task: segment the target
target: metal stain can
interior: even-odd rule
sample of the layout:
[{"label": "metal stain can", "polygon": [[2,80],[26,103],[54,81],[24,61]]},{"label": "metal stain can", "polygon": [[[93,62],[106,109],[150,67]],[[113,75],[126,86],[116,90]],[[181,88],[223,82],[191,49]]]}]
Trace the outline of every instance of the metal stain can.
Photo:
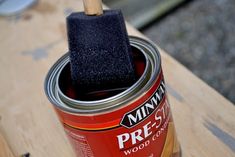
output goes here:
[{"label": "metal stain can", "polygon": [[166,93],[166,87],[163,76],[159,51],[153,43],[137,37],[130,37],[130,41],[134,56],[134,63],[136,67],[136,74],[138,77],[138,81],[130,87],[116,91],[105,91],[98,93],[88,93],[86,97],[80,97],[76,95],[71,84],[69,57],[67,53],[57,61],[49,71],[45,81],[45,91],[48,98],[53,105],[57,114],[76,153],[77,157],[177,157],[181,156],[180,146],[177,138],[170,108]]}]

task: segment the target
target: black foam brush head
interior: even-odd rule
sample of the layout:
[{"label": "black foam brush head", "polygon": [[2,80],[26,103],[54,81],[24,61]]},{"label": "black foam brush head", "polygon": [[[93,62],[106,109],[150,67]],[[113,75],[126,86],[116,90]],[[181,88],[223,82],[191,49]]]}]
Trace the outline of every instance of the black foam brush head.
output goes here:
[{"label": "black foam brush head", "polygon": [[131,48],[128,37],[123,16],[120,10],[105,10],[103,15],[95,16],[89,16],[84,14],[83,12],[73,13],[67,17],[67,27],[69,50],[70,56],[71,74],[74,85],[81,91],[93,91],[104,90],[114,88],[120,88],[129,86],[135,82],[135,72],[133,63],[132,58]]}]

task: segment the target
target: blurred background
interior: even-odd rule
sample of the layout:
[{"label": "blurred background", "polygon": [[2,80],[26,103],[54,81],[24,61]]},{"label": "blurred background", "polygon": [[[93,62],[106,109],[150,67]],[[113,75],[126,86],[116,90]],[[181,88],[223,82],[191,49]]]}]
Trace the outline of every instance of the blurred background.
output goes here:
[{"label": "blurred background", "polygon": [[122,9],[126,20],[132,24],[153,41],[159,45],[163,49],[185,66],[197,76],[202,79],[235,104],[235,17],[235,0],[144,0],[103,0],[105,4],[112,8]]},{"label": "blurred background", "polygon": [[[144,0],[102,0],[108,7],[122,10],[126,20],[138,29],[168,53],[185,66],[191,71],[235,104],[235,19],[235,0]],[[14,14],[14,20],[16,21],[20,17],[18,13],[35,4],[36,0],[0,0],[0,15],[7,15]],[[66,9],[66,15],[74,10]],[[32,18],[29,16],[24,16],[25,19]],[[54,9],[49,7],[47,10]]]}]

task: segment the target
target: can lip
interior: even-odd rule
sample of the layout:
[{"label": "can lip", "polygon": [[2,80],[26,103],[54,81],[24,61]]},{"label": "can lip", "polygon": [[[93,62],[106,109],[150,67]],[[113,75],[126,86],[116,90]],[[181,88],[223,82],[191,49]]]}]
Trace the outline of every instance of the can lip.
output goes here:
[{"label": "can lip", "polygon": [[[109,103],[111,103],[115,101],[121,97],[130,93],[138,86],[143,82],[148,72],[148,71],[150,64],[147,55],[143,52],[141,53],[144,55],[146,64],[144,71],[142,75],[135,83],[125,90],[115,95],[104,99],[89,101],[76,100],[69,97],[63,93],[59,85],[59,80],[62,72],[65,67],[69,62],[69,61],[64,64],[63,65],[58,72],[58,74],[56,78],[56,87],[58,91],[59,96],[63,98],[63,100],[70,102],[67,105],[77,108],[79,103],[79,107],[83,106],[86,107],[91,107],[103,105]],[[137,47],[139,46],[131,45],[131,46],[135,47],[139,50],[142,51],[144,51]]]},{"label": "can lip", "polygon": [[60,64],[64,64],[65,60],[66,62],[66,58],[68,55],[67,53],[65,54],[56,61],[49,70],[44,81],[44,90],[46,95],[48,99],[52,104],[61,108],[58,102],[58,100],[55,96],[55,92],[56,93],[53,89],[54,89],[53,87],[55,86],[55,82],[53,81],[56,75],[59,70],[59,68]]},{"label": "can lip", "polygon": [[[68,53],[64,55],[52,66],[47,75],[45,80],[44,87],[45,92],[47,96],[51,103],[65,112],[78,113],[82,114],[97,113],[115,108],[122,105],[129,104],[127,103],[136,100],[140,96],[145,94],[145,92],[149,90],[151,86],[156,80],[161,68],[161,61],[159,52],[157,48],[153,43],[137,37],[130,36],[130,42],[132,46],[133,46],[142,52],[146,59],[146,64],[144,72],[140,78],[131,87],[120,93],[111,97],[104,99],[92,101],[84,101],[74,100],[64,95],[62,91],[58,88],[58,84],[59,74],[63,69],[64,66],[69,62]],[[141,84],[141,79],[145,79],[144,86],[137,88],[138,84]],[[150,72],[146,69],[148,63]],[[145,72],[151,73],[144,75]],[[127,93],[133,93],[128,95]]]}]

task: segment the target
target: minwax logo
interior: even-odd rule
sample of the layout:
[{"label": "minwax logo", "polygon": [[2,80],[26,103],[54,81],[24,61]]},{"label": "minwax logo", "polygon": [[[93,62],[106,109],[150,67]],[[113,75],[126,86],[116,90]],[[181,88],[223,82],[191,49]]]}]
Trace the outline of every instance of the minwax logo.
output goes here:
[{"label": "minwax logo", "polygon": [[159,86],[156,91],[146,102],[135,109],[129,112],[124,115],[120,124],[121,125],[127,128],[131,128],[141,122],[154,112],[157,108],[162,100],[165,94],[165,84],[163,80],[162,80]]}]

